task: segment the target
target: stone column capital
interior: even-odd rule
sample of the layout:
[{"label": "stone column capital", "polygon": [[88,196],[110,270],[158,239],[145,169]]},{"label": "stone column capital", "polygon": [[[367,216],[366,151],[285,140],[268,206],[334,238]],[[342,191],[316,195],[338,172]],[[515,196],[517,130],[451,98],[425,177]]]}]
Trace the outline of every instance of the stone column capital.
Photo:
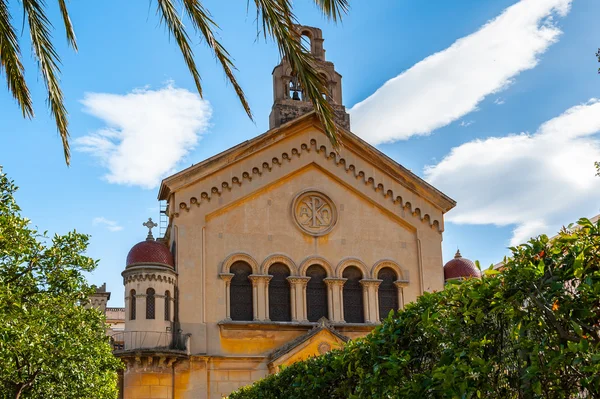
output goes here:
[{"label": "stone column capital", "polygon": [[363,279],[358,282],[364,287],[368,287],[371,286],[378,287],[383,281],[384,280],[376,279]]},{"label": "stone column capital", "polygon": [[310,277],[300,276],[290,276],[286,278],[290,283],[291,284],[300,284],[304,286],[306,286],[308,282],[310,279]]},{"label": "stone column capital", "polygon": [[249,280],[251,281],[253,285],[257,284],[262,281],[266,283],[266,284],[271,280],[273,276],[271,275],[260,275],[252,274],[248,276]]},{"label": "stone column capital", "polygon": [[346,278],[333,278],[327,277],[329,278],[324,278],[323,281],[329,286],[343,286],[344,284],[347,280]]},{"label": "stone column capital", "polygon": [[397,288],[403,288],[408,287],[409,283],[409,281],[407,280],[398,280],[394,282]]},{"label": "stone column capital", "polygon": [[229,283],[232,279],[234,276],[234,274],[232,273],[219,273],[219,277],[224,281],[227,283]]}]

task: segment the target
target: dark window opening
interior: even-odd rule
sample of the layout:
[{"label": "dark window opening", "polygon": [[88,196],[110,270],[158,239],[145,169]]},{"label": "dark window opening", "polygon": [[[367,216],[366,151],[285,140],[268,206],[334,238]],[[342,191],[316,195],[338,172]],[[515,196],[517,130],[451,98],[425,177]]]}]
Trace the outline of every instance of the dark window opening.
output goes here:
[{"label": "dark window opening", "polygon": [[136,291],[132,289],[130,292],[130,299],[129,297],[130,305],[130,320],[135,320],[136,318]]},{"label": "dark window opening", "polygon": [[269,283],[269,318],[273,321],[291,321],[290,283],[287,279],[290,275],[290,271],[286,265],[279,263],[274,263],[269,269],[268,273],[273,276]]},{"label": "dark window opening", "polygon": [[165,293],[164,304],[164,317],[165,321],[170,321],[171,317],[170,315],[171,313],[170,309],[171,299],[171,295],[168,289]]},{"label": "dark window opening", "polygon": [[378,293],[379,303],[379,315],[381,320],[386,318],[391,310],[397,310],[399,306],[398,301],[398,290],[394,283],[397,279],[397,275],[395,271],[388,267],[384,267],[378,272],[377,279],[383,280],[379,287]]},{"label": "dark window opening", "polygon": [[253,321],[253,298],[252,285],[250,279],[247,277],[252,274],[252,270],[251,266],[244,262],[240,261],[234,263],[230,269],[230,273],[234,274],[230,284],[230,316],[232,320],[247,321]]},{"label": "dark window opening", "polygon": [[307,269],[306,274],[310,279],[307,284],[306,294],[307,310],[307,317],[309,321],[314,322],[318,321],[322,317],[328,317],[328,306],[327,287],[324,279],[328,276],[324,268],[318,265],[312,265]]},{"label": "dark window opening", "polygon": [[362,278],[362,273],[358,267],[350,266],[344,269],[342,277],[347,279],[343,287],[343,300],[344,318],[347,323],[364,323],[363,291],[362,285],[359,283]]},{"label": "dark window opening", "polygon": [[146,319],[155,319],[155,290],[152,288],[148,288],[146,292]]}]

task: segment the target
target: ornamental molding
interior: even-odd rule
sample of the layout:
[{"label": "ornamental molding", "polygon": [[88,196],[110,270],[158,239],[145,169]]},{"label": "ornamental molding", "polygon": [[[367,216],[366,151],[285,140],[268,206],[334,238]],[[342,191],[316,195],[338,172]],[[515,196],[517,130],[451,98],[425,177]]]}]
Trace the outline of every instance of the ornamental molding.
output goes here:
[{"label": "ornamental molding", "polygon": [[310,277],[298,276],[291,276],[286,278],[290,283],[291,284],[300,284],[306,286],[308,282],[310,279]]},{"label": "ornamental molding", "polygon": [[409,283],[409,281],[407,280],[398,280],[393,283],[395,284],[397,288],[404,288],[408,287]]},{"label": "ornamental molding", "polygon": [[405,280],[406,272],[404,272],[400,265],[396,262],[390,259],[383,259],[376,262],[373,266],[371,270],[370,276],[376,280],[378,274],[381,269],[386,267],[390,268],[396,272],[399,280]]},{"label": "ornamental molding", "polygon": [[241,261],[246,263],[251,266],[252,270],[252,274],[260,274],[259,269],[259,265],[257,261],[249,254],[244,252],[238,252],[229,255],[223,262],[221,266],[221,273],[226,274],[230,272],[230,267],[236,262]]},{"label": "ornamental molding", "polygon": [[268,283],[272,278],[274,276],[268,275],[258,275],[252,274],[248,276],[248,278],[253,284],[254,285],[261,281],[263,281],[268,284]]},{"label": "ornamental molding", "polygon": [[327,277],[329,278],[324,278],[323,281],[329,286],[343,286],[347,280],[346,278],[331,278]]},{"label": "ornamental molding", "polygon": [[341,278],[343,276],[343,272],[345,268],[350,266],[354,266],[360,269],[364,277],[369,276],[369,269],[365,263],[361,259],[353,257],[348,257],[341,260],[337,265],[335,270],[336,276]]},{"label": "ornamental molding", "polygon": [[129,274],[123,276],[123,281],[124,285],[135,282],[151,281],[164,282],[162,283],[175,284],[177,280],[172,276],[165,275],[157,273],[148,273],[139,272],[135,273]]},{"label": "ornamental molding", "polygon": [[263,274],[268,274],[269,268],[274,264],[278,263],[286,265],[290,271],[290,275],[298,275],[298,267],[290,257],[284,254],[278,254],[273,254],[268,256],[263,262],[260,267],[260,272]]},{"label": "ornamental molding", "polygon": [[358,282],[364,287],[374,286],[375,287],[379,287],[379,286],[383,281],[384,280],[374,279],[363,279]]},{"label": "ornamental molding", "polygon": [[394,196],[393,190],[385,188],[384,183],[377,183],[374,177],[368,177],[365,171],[357,169],[354,164],[347,165],[347,161],[334,151],[329,151],[325,145],[319,146],[315,139],[311,139],[309,143],[302,143],[299,148],[292,148],[290,152],[283,152],[280,157],[273,157],[270,162],[263,162],[261,166],[256,166],[249,170],[242,172],[241,176],[233,176],[230,181],[224,181],[219,186],[214,186],[208,191],[202,192],[199,197],[191,197],[187,202],[183,201],[179,203],[173,214],[174,217],[179,217],[182,212],[187,212],[196,207],[200,207],[202,203],[209,202],[215,197],[219,197],[225,192],[231,192],[234,188],[238,188],[246,181],[250,182],[255,178],[259,177],[272,171],[276,168],[280,168],[290,163],[295,159],[299,158],[305,153],[313,152],[317,154],[322,154],[325,160],[332,161],[334,165],[343,168],[345,172],[354,176],[357,181],[371,187],[375,192],[379,192],[385,198],[389,198],[398,209],[408,211],[411,215],[439,232],[443,232],[442,223],[432,218],[428,213],[423,213],[419,207],[414,207],[410,201],[406,201],[400,196]]},{"label": "ornamental molding", "polygon": [[335,227],[338,217],[337,207],[328,195],[317,189],[305,189],[298,193],[292,200],[291,207],[292,218],[299,229],[306,234],[317,237],[326,235]]}]

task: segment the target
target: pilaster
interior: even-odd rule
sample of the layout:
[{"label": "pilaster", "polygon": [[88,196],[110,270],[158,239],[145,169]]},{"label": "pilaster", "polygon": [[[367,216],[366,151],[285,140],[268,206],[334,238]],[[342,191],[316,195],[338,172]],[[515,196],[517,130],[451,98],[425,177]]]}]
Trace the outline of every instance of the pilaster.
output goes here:
[{"label": "pilaster", "polygon": [[394,284],[397,288],[398,292],[398,299],[399,309],[404,309],[404,297],[403,288],[409,287],[408,286],[410,281],[406,280],[398,280],[394,282]]},{"label": "pilaster", "polygon": [[231,320],[230,313],[230,285],[231,281],[235,274],[231,273],[220,273],[219,276],[225,283],[225,292],[226,314],[226,320]]}]

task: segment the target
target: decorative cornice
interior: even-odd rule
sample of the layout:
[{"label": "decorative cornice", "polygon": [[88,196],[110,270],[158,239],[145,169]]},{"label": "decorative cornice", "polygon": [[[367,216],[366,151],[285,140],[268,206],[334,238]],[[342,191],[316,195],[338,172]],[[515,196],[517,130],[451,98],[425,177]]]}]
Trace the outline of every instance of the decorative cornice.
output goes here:
[{"label": "decorative cornice", "polygon": [[252,274],[248,276],[253,285],[259,283],[257,282],[263,281],[266,283],[267,283],[271,280],[273,276],[271,275],[264,275]]},{"label": "decorative cornice", "polygon": [[131,273],[125,274],[125,271],[123,274],[123,281],[124,285],[133,282],[152,281],[165,282],[171,284],[176,284],[176,278],[172,276],[164,275],[154,272],[141,272]]},{"label": "decorative cornice", "polygon": [[234,276],[234,274],[232,273],[219,273],[219,277],[223,280],[228,283],[231,281]]},{"label": "decorative cornice", "polygon": [[189,212],[194,206],[198,207],[204,202],[210,202],[214,196],[220,196],[225,192],[241,186],[244,181],[250,181],[254,178],[272,171],[274,168],[281,167],[285,164],[289,163],[295,158],[300,158],[302,153],[313,151],[324,156],[326,160],[331,160],[337,167],[343,167],[346,172],[353,174],[356,179],[367,185],[372,187],[375,192],[379,192],[386,198],[390,198],[394,205],[399,205],[399,208],[409,211],[413,217],[416,217],[423,222],[428,223],[431,228],[435,228],[440,234],[443,230],[442,225],[439,220],[432,220],[430,214],[423,214],[419,207],[414,208],[410,202],[405,200],[400,196],[394,196],[393,190],[389,189],[387,191],[382,183],[376,183],[374,177],[367,177],[366,172],[361,170],[357,171],[354,164],[346,165],[346,160],[342,158],[334,151],[328,151],[325,145],[318,146],[316,139],[311,139],[309,144],[304,143],[300,145],[300,149],[293,147],[289,153],[285,152],[279,157],[272,158],[271,162],[263,162],[260,167],[257,166],[248,171],[243,172],[240,177],[236,176],[232,177],[230,181],[223,181],[219,187],[215,186],[210,189],[210,191],[205,191],[200,194],[200,198],[195,197],[191,197],[188,202],[180,202],[178,206],[178,211],[173,212],[175,217],[179,217],[181,212]]}]

